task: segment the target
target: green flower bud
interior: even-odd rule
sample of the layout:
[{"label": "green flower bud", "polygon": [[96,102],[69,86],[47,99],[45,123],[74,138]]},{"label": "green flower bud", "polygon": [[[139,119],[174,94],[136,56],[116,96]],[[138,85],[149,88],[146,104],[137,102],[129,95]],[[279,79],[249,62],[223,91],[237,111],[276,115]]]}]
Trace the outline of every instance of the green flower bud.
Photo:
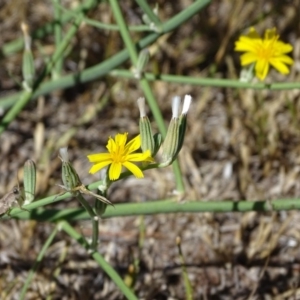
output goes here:
[{"label": "green flower bud", "polygon": [[179,115],[180,97],[177,96],[173,98],[172,105],[172,111],[173,115],[168,128],[167,134],[163,143],[162,148],[163,150],[162,155],[162,159],[163,161],[161,165],[166,166],[172,163],[175,158],[178,151],[179,139],[179,127],[180,129]]},{"label": "green flower bud", "polygon": [[22,67],[23,79],[23,87],[27,90],[31,90],[32,86],[33,86],[35,74],[34,61],[31,49],[31,38],[29,35],[28,31],[28,27],[25,23],[21,23],[21,28],[23,32],[24,40],[24,47]]},{"label": "green flower bud", "polygon": [[64,184],[64,188],[68,191],[76,194],[78,193],[74,191],[78,191],[77,187],[81,186],[82,184],[80,179],[77,173],[69,161],[68,153],[66,147],[62,148],[61,147],[59,151],[60,153],[60,157],[62,161],[62,180]]},{"label": "green flower bud", "polygon": [[172,105],[172,111],[173,115],[168,128],[167,134],[162,146],[163,150],[162,155],[162,162],[159,167],[164,167],[170,165],[176,158],[183,145],[184,138],[186,126],[186,117],[191,101],[191,96],[186,95],[184,101],[183,110],[182,108],[182,113],[179,118],[180,97],[177,96],[173,98]]},{"label": "green flower bud", "polygon": [[30,160],[27,160],[24,165],[24,186],[25,200],[24,204],[26,205],[30,203],[34,200],[35,195],[36,183],[36,167],[34,161]]},{"label": "green flower bud", "polygon": [[139,125],[141,140],[141,147],[143,152],[150,150],[151,155],[152,157],[156,154],[155,149],[156,151],[155,143],[152,131],[150,122],[146,114],[145,109],[145,98],[139,98],[137,101],[140,112],[140,118]]},{"label": "green flower bud", "polygon": [[67,151],[67,147],[63,147],[65,148],[60,148],[59,153],[60,151],[60,157],[62,161],[62,180],[64,184],[63,187],[61,184],[60,186],[69,192],[76,196],[80,193],[92,196],[96,198],[98,200],[105,203],[106,204],[112,205],[112,203],[106,198],[90,191],[83,185],[76,171],[73,167],[69,161],[68,153]]}]

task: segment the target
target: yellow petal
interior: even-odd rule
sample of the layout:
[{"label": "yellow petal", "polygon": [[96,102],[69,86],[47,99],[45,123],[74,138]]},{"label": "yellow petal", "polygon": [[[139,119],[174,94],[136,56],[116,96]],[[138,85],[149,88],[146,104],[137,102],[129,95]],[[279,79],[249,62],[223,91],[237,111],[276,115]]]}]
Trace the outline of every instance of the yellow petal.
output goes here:
[{"label": "yellow petal", "polygon": [[125,146],[127,139],[128,133],[123,133],[125,134],[117,134],[115,137],[115,142],[117,146],[123,148]]},{"label": "yellow petal", "polygon": [[294,62],[294,60],[288,56],[284,55],[274,58],[275,59],[281,61],[283,63],[292,65]]},{"label": "yellow petal", "polygon": [[241,65],[243,66],[253,63],[258,60],[257,56],[255,54],[251,53],[247,52],[249,53],[243,53],[245,54],[241,55],[240,60],[241,58]]},{"label": "yellow petal", "polygon": [[128,155],[127,160],[130,161],[137,161],[135,162],[144,161],[151,161],[149,162],[153,161],[152,157],[151,156],[150,150],[148,150],[143,153],[135,153]]},{"label": "yellow petal", "polygon": [[242,37],[236,42],[235,43],[235,51],[248,52],[254,52],[254,54],[257,50],[257,48],[260,48],[262,44],[262,40],[258,39],[258,40],[251,39],[247,37]]},{"label": "yellow petal", "polygon": [[117,180],[120,176],[122,168],[122,164],[118,162],[113,162],[110,167],[109,170],[109,176],[110,180]]},{"label": "yellow petal", "polygon": [[106,162],[101,162],[93,165],[89,171],[89,173],[93,174],[97,172],[111,163],[110,161],[104,161]]},{"label": "yellow petal", "polygon": [[260,80],[264,80],[267,75],[269,68],[269,64],[266,60],[262,60],[262,59],[258,61],[257,62],[255,66],[255,71],[256,75]]},{"label": "yellow petal", "polygon": [[270,63],[276,70],[282,74],[288,74],[289,72],[289,68],[281,61],[277,59],[272,59],[274,60],[270,60]]},{"label": "yellow petal", "polygon": [[109,138],[108,142],[106,146],[106,147],[110,153],[114,153],[116,151],[117,147],[116,142],[115,144],[115,140],[110,137]]},{"label": "yellow petal", "polygon": [[144,176],[140,168],[138,167],[134,164],[127,161],[128,162],[123,163],[124,166],[131,172],[132,172],[135,177],[139,178],[143,178]]},{"label": "yellow petal", "polygon": [[88,158],[91,163],[95,163],[105,161],[111,160],[111,156],[110,153],[99,153],[95,154],[92,154],[87,156]]},{"label": "yellow petal", "polygon": [[292,51],[293,50],[293,46],[291,44],[280,42],[282,41],[278,41],[274,44],[275,52],[277,55],[282,54],[288,53]]},{"label": "yellow petal", "polygon": [[127,153],[125,154],[129,154],[135,151],[141,147],[141,142],[140,135],[137,136],[129,142],[126,145],[124,151]]}]

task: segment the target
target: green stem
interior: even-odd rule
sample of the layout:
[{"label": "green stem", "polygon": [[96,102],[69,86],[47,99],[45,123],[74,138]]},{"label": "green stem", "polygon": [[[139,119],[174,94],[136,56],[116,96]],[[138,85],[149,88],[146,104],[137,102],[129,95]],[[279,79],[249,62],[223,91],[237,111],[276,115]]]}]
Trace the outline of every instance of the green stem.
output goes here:
[{"label": "green stem", "polygon": [[33,277],[37,270],[47,250],[51,244],[58,231],[58,226],[56,226],[50,235],[47,239],[38,255],[34,264],[32,268],[29,272],[27,276],[25,284],[24,284],[20,294],[19,299],[21,300],[25,299],[26,293],[29,286],[33,278]]},{"label": "green stem", "polygon": [[123,294],[128,299],[132,300],[136,300],[138,299],[133,293],[126,285],[122,279],[119,275],[113,268],[110,264],[106,262],[102,255],[98,252],[94,251],[90,248],[88,243],[86,241],[83,236],[78,233],[69,223],[65,221],[61,221],[59,224],[64,231],[74,239],[83,247],[90,252],[95,261],[98,263],[101,268],[114,282],[119,288]]},{"label": "green stem", "polygon": [[[300,89],[300,82],[292,82],[270,83],[258,82],[254,83],[240,82],[239,80],[233,79],[207,78],[208,77],[203,78],[198,76],[193,77],[191,76],[171,75],[167,74],[162,74],[144,73],[145,78],[150,81],[160,81],[179,84],[187,84],[199,86],[216,87],[220,87],[242,89],[248,89],[263,90],[267,89],[272,90],[279,90]],[[115,69],[109,74],[115,77],[119,77],[129,79],[135,79],[134,75],[130,71],[121,69]]]},{"label": "green stem", "polygon": [[[114,31],[120,31],[120,29],[118,26],[118,25],[111,24],[107,24],[99,22],[89,18],[85,17],[83,21],[87,24],[100,29]],[[134,26],[134,25],[128,27],[130,31],[142,32],[149,31],[153,32],[153,29],[146,25],[138,25]]]},{"label": "green stem", "polygon": [[[122,63],[127,54],[127,50],[123,50],[111,58],[100,64],[87,69],[85,71],[75,74],[64,76],[59,79],[43,83],[39,89],[34,93],[32,99],[36,98],[41,95],[45,95],[54,90],[68,88],[79,83],[84,83],[105,75],[109,73],[114,77],[129,78],[134,79],[133,73],[127,70],[113,70],[114,67]],[[197,86],[214,87],[234,88],[239,89],[270,90],[277,91],[281,90],[300,89],[300,82],[291,82],[273,83],[269,84],[261,82],[255,83],[245,83],[238,80],[207,78],[162,74],[144,73],[143,77],[149,81],[161,81],[179,84],[188,84]],[[23,92],[0,98],[0,107],[6,109],[10,107],[19,100]]]},{"label": "green stem", "polygon": [[95,212],[94,212],[92,208],[82,195],[83,194],[78,193],[78,195],[76,195],[76,197],[80,203],[82,205],[89,215],[89,216],[92,221],[92,238],[91,247],[94,251],[95,250],[97,249],[99,234],[99,219]]},{"label": "green stem", "polygon": [[[54,32],[56,49],[58,48],[61,43],[62,39],[62,15],[59,3],[61,1],[59,0],[52,0],[54,8],[54,22],[55,20],[54,28]],[[52,78],[55,79],[60,77],[62,69],[63,63],[63,55],[61,55],[57,60],[53,69],[52,74]]]},{"label": "green stem", "polygon": [[192,300],[193,298],[193,291],[190,280],[189,280],[186,266],[184,257],[182,252],[181,243],[181,238],[177,236],[176,241],[178,249],[179,257],[181,265],[184,282],[185,289],[186,293],[186,299],[188,300]]},{"label": "green stem", "polygon": [[[268,201],[216,201],[202,202],[193,200],[184,203],[178,202],[173,199],[162,200],[139,203],[133,203],[117,204],[113,207],[109,206],[101,218],[107,218],[128,216],[147,215],[174,213],[194,213],[211,212],[215,213],[234,212],[247,212],[251,211],[264,212],[275,211],[300,210],[300,199],[283,199]],[[91,218],[85,210],[77,208],[67,209],[62,210],[41,208],[44,206],[44,198],[23,207],[29,210],[32,205],[35,204],[36,208],[41,207],[38,210],[28,211],[21,210],[20,208],[15,208],[10,212],[10,216],[3,216],[2,219],[7,219],[12,217],[20,219],[28,219],[52,222],[59,220],[66,219],[74,221],[77,220],[87,220]]]},{"label": "green stem", "polygon": [[137,52],[136,47],[132,40],[125,21],[121,12],[120,5],[119,7],[119,2],[116,0],[109,0],[113,13],[119,28],[120,28],[120,33],[127,49],[129,53],[130,58],[133,65],[136,67],[138,59],[138,55]]},{"label": "green stem", "polygon": [[82,205],[89,215],[92,220],[96,215],[92,208],[82,195],[79,192],[77,196],[76,194],[76,197],[80,203]]}]

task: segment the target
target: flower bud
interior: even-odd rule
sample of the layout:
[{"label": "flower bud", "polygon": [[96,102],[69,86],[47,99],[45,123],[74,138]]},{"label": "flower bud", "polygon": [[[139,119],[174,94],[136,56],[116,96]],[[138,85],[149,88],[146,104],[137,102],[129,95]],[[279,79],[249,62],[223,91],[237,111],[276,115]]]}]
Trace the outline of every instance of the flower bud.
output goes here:
[{"label": "flower bud", "polygon": [[188,112],[192,97],[186,94],[184,101],[182,112],[179,118],[180,97],[177,96],[173,98],[172,105],[172,111],[173,115],[169,125],[166,137],[162,147],[163,148],[162,157],[163,161],[160,165],[160,167],[164,167],[172,163],[176,158],[183,145],[184,138],[186,127],[187,112]]},{"label": "flower bud", "polygon": [[29,35],[28,31],[28,27],[25,23],[21,23],[21,28],[23,32],[24,40],[24,47],[22,67],[23,79],[23,86],[26,90],[30,90],[33,86],[35,74],[34,61],[31,49],[31,38]]},{"label": "flower bud", "polygon": [[36,167],[34,161],[30,160],[27,160],[24,165],[24,186],[25,200],[24,204],[26,205],[30,203],[34,200],[35,195],[36,183]]},{"label": "flower bud", "polygon": [[167,134],[163,143],[162,148],[163,150],[162,155],[163,163],[162,161],[162,166],[166,166],[172,163],[175,158],[176,158],[176,154],[178,153],[179,140],[179,127],[180,129],[179,115],[180,97],[177,96],[173,98],[172,103],[172,111],[173,115],[168,128]]},{"label": "flower bud", "polygon": [[139,125],[141,141],[141,147],[143,152],[145,152],[149,149],[152,157],[156,154],[157,151],[153,135],[150,122],[146,114],[145,109],[145,98],[139,98],[137,101],[140,112],[140,118]]},{"label": "flower bud", "polygon": [[77,173],[69,161],[68,153],[67,151],[67,147],[63,147],[65,148],[60,148],[59,153],[60,153],[60,157],[62,161],[62,180],[64,184],[64,188],[68,191],[72,192],[76,190],[76,188],[82,185],[82,184],[79,177]]},{"label": "flower bud", "polygon": [[62,180],[64,184],[64,186],[60,186],[63,188],[74,195],[75,196],[77,196],[79,192],[83,194],[86,194],[94,197],[98,200],[107,204],[112,205],[112,203],[106,198],[105,197],[92,192],[85,187],[82,183],[76,171],[73,167],[69,161],[68,153],[67,151],[67,147],[64,147],[59,150],[61,161],[62,159]]}]

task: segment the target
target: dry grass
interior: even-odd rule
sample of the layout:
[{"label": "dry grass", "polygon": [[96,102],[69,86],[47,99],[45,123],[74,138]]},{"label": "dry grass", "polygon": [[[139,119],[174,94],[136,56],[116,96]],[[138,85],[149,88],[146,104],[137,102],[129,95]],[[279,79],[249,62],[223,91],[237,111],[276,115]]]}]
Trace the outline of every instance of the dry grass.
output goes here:
[{"label": "dry grass", "polygon": [[[300,258],[298,249],[300,241],[300,216],[297,211],[289,212],[210,214],[212,213],[161,215],[142,218],[129,217],[103,220],[100,229],[100,251],[123,277],[128,277],[129,267],[139,259],[139,268],[134,288],[140,299],[185,299],[185,295],[178,253],[175,242],[176,236],[181,236],[184,256],[196,299],[300,299]],[[185,144],[179,157],[186,187],[186,198],[212,202],[217,199],[245,200],[272,199],[287,197],[300,197],[300,142],[300,112],[299,91],[262,91],[209,88],[154,82],[152,88],[166,120],[170,119],[170,104],[172,96],[189,93],[194,97],[193,108],[189,114]],[[57,156],[57,147],[68,144],[72,162],[86,185],[98,178],[89,175],[86,154],[103,150],[108,136],[127,131],[133,136],[138,132],[138,111],[135,100],[142,95],[135,81],[106,77],[94,82],[51,94],[28,105],[0,139],[1,162],[0,167],[0,195],[4,194],[16,184],[16,175],[28,157],[34,159],[38,167],[38,193],[40,197],[59,191],[55,184],[60,183],[60,162]],[[233,44],[238,35],[254,24],[259,31],[276,26],[283,40],[293,44],[295,64],[288,78],[271,72],[268,81],[299,81],[300,48],[299,1],[284,2],[274,1],[216,1],[187,23],[152,47],[153,55],[149,64],[149,71],[206,77],[237,78],[239,71],[238,55],[233,52]],[[26,299],[46,299],[48,294],[54,299],[122,299],[119,291],[80,246],[61,232],[48,251],[29,290]],[[43,244],[53,228],[51,224],[10,220],[1,222],[0,239],[0,299],[18,299],[18,294]],[[82,25],[65,64],[65,73],[96,64],[120,49],[122,43],[117,32],[105,32]],[[114,202],[134,202],[163,198],[173,193],[175,185],[171,167],[164,170],[149,170],[144,180],[130,179],[116,183],[110,191],[110,200]],[[20,36],[19,25],[25,18],[33,29],[52,19],[51,2],[10,0],[1,2],[1,44]],[[2,59],[0,73],[2,94],[19,89],[13,79],[8,76],[8,70],[20,79],[21,53]],[[161,19],[169,18],[191,2],[182,0],[175,3],[159,1]],[[130,23],[138,25],[140,13],[130,1],[123,1],[122,6]],[[102,4],[89,16],[108,22],[112,21],[111,13],[107,13],[107,4]],[[87,236],[91,235],[90,222],[80,222],[76,227]],[[41,40],[45,54],[53,51],[52,37]],[[139,247],[139,225],[143,219],[146,229],[143,245]],[[79,206],[75,199],[58,204],[60,208]],[[35,44],[36,65],[38,69],[43,62]],[[71,6],[76,1],[64,1]]]}]

